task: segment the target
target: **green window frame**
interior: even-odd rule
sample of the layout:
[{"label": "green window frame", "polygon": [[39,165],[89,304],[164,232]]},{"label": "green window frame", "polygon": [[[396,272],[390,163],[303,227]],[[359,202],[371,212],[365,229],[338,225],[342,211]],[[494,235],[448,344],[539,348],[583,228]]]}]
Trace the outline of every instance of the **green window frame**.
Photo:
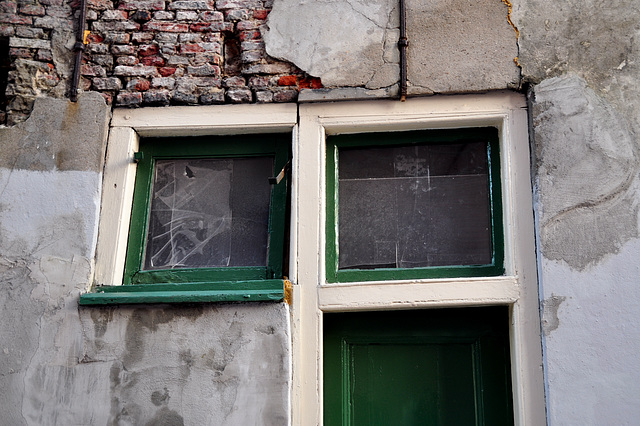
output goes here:
[{"label": "green window frame", "polygon": [[[136,154],[137,165],[128,242],[122,285],[97,287],[95,292],[81,295],[80,304],[203,302],[266,301],[279,301],[284,299],[284,269],[289,179],[286,169],[290,156],[290,134],[247,135],[163,138],[145,138],[141,140],[139,150]],[[266,266],[199,267],[155,269],[147,269],[143,267],[150,213],[153,178],[156,162],[160,160],[237,159],[252,157],[273,157],[273,177],[284,171],[282,178],[277,184],[271,180]]]},{"label": "green window frame", "polygon": [[[326,217],[326,279],[329,283],[420,279],[466,277],[498,276],[504,274],[504,244],[501,193],[499,138],[498,129],[494,127],[477,127],[456,129],[436,129],[400,132],[366,133],[331,135],[327,137],[326,166],[326,186],[327,190]],[[404,268],[339,269],[339,212],[338,169],[340,150],[344,148],[356,148],[406,146],[422,144],[451,144],[484,141],[487,145],[489,212],[491,249],[491,261],[487,264],[435,266]]]}]

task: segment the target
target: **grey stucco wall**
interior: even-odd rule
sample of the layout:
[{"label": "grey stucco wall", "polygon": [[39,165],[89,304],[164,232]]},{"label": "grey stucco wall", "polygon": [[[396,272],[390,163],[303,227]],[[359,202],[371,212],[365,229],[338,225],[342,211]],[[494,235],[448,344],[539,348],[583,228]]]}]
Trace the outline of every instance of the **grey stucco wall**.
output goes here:
[{"label": "grey stucco wall", "polygon": [[290,344],[287,305],[283,303],[212,305],[80,308],[76,298],[91,285],[100,204],[101,180],[109,111],[99,93],[82,94],[77,104],[49,98],[38,98],[30,118],[16,127],[0,129],[2,152],[0,163],[0,338],[0,425],[82,425],[97,424],[130,425],[158,425],[287,424],[289,413]]}]

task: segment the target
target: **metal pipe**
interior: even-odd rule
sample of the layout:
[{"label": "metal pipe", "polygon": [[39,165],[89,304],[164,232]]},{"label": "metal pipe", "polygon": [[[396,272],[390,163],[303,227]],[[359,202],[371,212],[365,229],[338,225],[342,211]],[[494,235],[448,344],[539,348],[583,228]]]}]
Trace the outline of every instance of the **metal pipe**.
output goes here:
[{"label": "metal pipe", "polygon": [[73,102],[77,102],[78,90],[83,54],[84,49],[85,51],[85,32],[86,20],[87,0],[81,0],[80,7],[80,14],[76,30],[76,41],[73,48],[75,55],[75,65],[72,80],[70,95],[70,100]]},{"label": "metal pipe", "polygon": [[400,0],[400,37],[398,43],[400,54],[400,101],[404,102],[406,100],[407,92],[407,62],[406,51],[408,44],[406,33],[406,17],[405,0]]}]

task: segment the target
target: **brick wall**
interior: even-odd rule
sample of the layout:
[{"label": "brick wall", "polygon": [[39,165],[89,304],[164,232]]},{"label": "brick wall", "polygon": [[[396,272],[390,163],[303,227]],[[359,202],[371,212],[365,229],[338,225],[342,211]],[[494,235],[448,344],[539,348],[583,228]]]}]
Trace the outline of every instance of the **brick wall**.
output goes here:
[{"label": "brick wall", "polygon": [[[88,0],[87,27],[89,31],[81,73],[80,91],[100,91],[110,105],[121,107],[267,102],[294,102],[300,88],[321,87],[320,80],[307,76],[291,64],[267,57],[259,28],[265,24],[273,0]],[[74,28],[77,22],[79,0],[3,0],[0,4],[0,36],[9,40],[9,70],[4,111],[0,111],[0,124],[11,125],[27,119],[36,96],[64,97],[68,95],[73,67]]]}]

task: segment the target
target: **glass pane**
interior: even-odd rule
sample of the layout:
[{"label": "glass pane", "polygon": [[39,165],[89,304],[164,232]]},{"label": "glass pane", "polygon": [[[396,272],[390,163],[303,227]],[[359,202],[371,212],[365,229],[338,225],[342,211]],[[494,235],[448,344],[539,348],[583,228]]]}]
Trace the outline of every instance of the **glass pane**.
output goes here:
[{"label": "glass pane", "polygon": [[269,211],[271,188],[267,178],[273,175],[273,158],[267,157],[159,160],[155,164],[144,266],[146,270],[153,269],[252,266],[265,266],[267,262]]},{"label": "glass pane", "polygon": [[460,144],[436,144],[372,148],[345,148],[339,150],[339,192],[338,197],[339,269],[402,268],[455,265],[471,265],[490,264],[492,260],[487,142],[471,142]]}]

